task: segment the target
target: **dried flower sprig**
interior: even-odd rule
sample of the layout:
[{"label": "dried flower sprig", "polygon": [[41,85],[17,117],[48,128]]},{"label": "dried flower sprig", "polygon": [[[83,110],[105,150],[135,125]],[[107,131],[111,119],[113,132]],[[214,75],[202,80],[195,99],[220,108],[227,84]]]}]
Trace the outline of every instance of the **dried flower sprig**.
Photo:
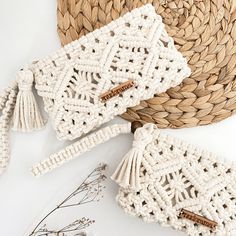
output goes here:
[{"label": "dried flower sprig", "polygon": [[50,217],[56,212],[65,208],[77,207],[89,203],[98,201],[103,197],[102,192],[105,187],[104,182],[106,178],[104,172],[107,166],[106,164],[101,164],[91,172],[82,183],[69,195],[58,205],[47,214],[47,215],[42,218],[33,230],[28,236],[67,236],[71,233],[78,233],[82,230],[86,228],[95,222],[94,220],[91,220],[84,217],[80,219],[74,221],[68,225],[62,227],[58,230],[53,230],[49,229],[46,220]]}]

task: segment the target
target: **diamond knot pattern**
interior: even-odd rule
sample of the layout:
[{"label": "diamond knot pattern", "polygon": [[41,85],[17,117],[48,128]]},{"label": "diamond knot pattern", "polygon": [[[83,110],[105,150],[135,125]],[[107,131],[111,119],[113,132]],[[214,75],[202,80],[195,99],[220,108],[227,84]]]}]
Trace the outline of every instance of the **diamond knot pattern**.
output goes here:
[{"label": "diamond knot pattern", "polygon": [[[190,70],[187,65],[186,59],[178,52],[174,46],[172,38],[169,37],[166,32],[160,16],[156,14],[154,9],[150,4],[146,6],[136,9],[120,18],[66,46],[54,55],[47,58],[36,63],[35,68],[37,91],[44,99],[46,111],[51,115],[55,130],[59,139],[75,139],[110,120],[115,116],[124,113],[128,107],[132,107],[139,104],[140,101],[152,98],[156,92],[160,93],[165,91],[169,88],[177,85],[185,78],[190,75]],[[104,102],[99,99],[102,94],[130,80],[134,81],[135,86],[115,96]]]}]

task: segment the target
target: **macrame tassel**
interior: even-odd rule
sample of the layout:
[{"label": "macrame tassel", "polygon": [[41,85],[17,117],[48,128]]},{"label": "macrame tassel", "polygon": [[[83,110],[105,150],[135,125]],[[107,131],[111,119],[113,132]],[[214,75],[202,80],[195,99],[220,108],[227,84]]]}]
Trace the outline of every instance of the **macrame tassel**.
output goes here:
[{"label": "macrame tassel", "polygon": [[141,188],[140,181],[140,170],[144,153],[145,148],[152,140],[152,133],[154,126],[154,124],[146,124],[141,128],[137,129],[134,134],[134,138],[133,145],[132,149],[126,154],[111,178],[115,181],[122,187],[127,188],[125,187],[129,187],[137,191]]},{"label": "macrame tassel", "polygon": [[31,131],[37,129],[39,129],[44,126],[44,122],[39,110],[38,106],[36,101],[32,90],[32,86],[34,81],[33,73],[29,70],[25,69],[27,70],[22,70],[18,72],[17,77],[18,87],[19,89],[18,94],[16,99],[16,103],[13,116],[13,130],[21,131],[28,132],[26,131]]},{"label": "macrame tassel", "polygon": [[140,189],[139,177],[140,171],[139,171],[141,164],[142,155],[142,151],[136,148],[132,148],[124,157],[122,161],[119,165],[114,174],[113,174],[111,178],[115,181],[122,187],[124,187],[124,188],[129,186],[133,188],[134,189]]}]

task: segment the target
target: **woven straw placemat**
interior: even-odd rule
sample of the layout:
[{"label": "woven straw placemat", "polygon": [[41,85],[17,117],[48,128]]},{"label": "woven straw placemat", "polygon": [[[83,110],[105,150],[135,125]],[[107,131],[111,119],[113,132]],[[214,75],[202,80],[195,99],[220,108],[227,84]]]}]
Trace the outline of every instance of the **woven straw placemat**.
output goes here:
[{"label": "woven straw placemat", "polygon": [[224,119],[235,113],[236,107],[236,9],[236,0],[148,0],[116,0],[112,1],[106,0],[58,0],[58,32],[63,46],[64,45],[95,29],[104,25],[115,19],[134,8],[141,6],[146,3],[152,3],[155,7],[157,13],[161,15],[165,24],[168,34],[173,37],[177,48],[188,59],[188,63],[192,70],[192,74],[190,78],[185,79],[181,85],[171,89],[161,95],[157,95],[152,99],[146,101],[142,101],[138,106],[130,109],[122,116],[129,121],[138,120],[157,123],[158,127],[188,127],[213,123]]}]

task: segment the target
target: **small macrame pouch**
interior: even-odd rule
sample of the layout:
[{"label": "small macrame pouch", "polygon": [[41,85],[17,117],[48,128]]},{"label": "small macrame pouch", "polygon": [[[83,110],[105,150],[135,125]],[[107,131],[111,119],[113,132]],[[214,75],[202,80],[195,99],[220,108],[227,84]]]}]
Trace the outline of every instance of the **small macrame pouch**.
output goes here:
[{"label": "small macrame pouch", "polygon": [[[59,140],[74,140],[109,121],[115,116],[124,113],[128,107],[136,106],[140,101],[153,97],[155,93],[160,93],[181,83],[183,79],[191,74],[185,58],[176,50],[172,38],[167,35],[161,17],[155,13],[155,9],[149,4],[131,12],[103,27],[69,44],[46,58],[36,61],[22,69],[17,75],[17,80],[5,90],[0,99],[0,109],[2,113],[0,120],[0,170],[5,168],[9,158],[9,151],[7,137],[11,122],[14,130],[29,131],[43,127],[44,122],[40,114],[32,92],[32,85],[34,84],[38,94],[43,98],[45,110],[49,115]],[[51,160],[51,165],[55,162],[60,163],[68,157],[68,151],[66,156]],[[76,154],[77,150],[72,153]]]},{"label": "small macrame pouch", "polygon": [[224,161],[218,158],[211,153],[200,149],[163,133],[153,124],[146,124],[142,127],[135,130],[134,137],[133,148],[127,153],[115,172],[112,177],[120,186],[119,192],[117,196],[118,204],[129,214],[142,219],[147,222],[153,222],[179,230],[184,231],[190,236],[203,235],[232,236],[236,235],[236,167],[235,163]]}]

